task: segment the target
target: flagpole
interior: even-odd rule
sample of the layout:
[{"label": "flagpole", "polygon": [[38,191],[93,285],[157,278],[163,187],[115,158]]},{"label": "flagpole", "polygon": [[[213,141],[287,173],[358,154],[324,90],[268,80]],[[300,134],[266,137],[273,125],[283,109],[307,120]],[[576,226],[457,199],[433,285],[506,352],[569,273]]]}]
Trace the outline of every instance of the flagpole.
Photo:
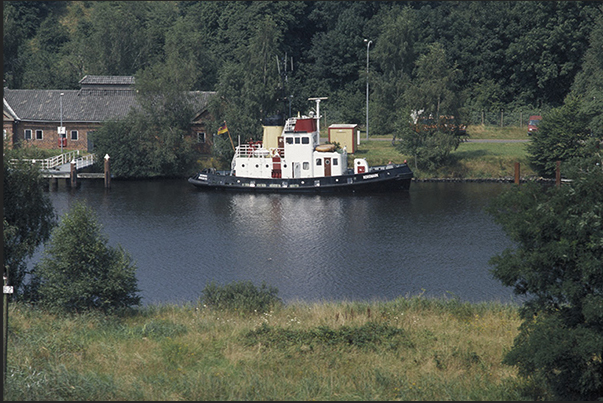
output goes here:
[{"label": "flagpole", "polygon": [[233,151],[237,151],[236,150],[234,145],[229,131],[227,131],[228,133],[231,144],[232,148],[233,146]]},{"label": "flagpole", "polygon": [[219,127],[218,131],[218,135],[221,135],[224,131],[228,133],[231,144],[232,148],[233,146],[233,151],[237,151],[236,150],[231,137],[230,132],[227,127],[225,120],[222,125]]}]

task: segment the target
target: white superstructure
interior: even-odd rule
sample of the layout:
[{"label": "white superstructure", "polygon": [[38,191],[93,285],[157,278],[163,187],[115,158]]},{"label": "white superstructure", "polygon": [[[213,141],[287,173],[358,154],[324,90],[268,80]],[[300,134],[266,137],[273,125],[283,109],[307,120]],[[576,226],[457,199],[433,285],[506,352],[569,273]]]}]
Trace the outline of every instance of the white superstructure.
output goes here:
[{"label": "white superstructure", "polygon": [[[279,147],[265,149],[260,141],[239,145],[236,149],[231,165],[232,175],[240,177],[261,178],[281,178],[285,179],[298,178],[309,178],[335,176],[339,176],[347,173],[347,153],[345,149],[336,151],[334,146],[326,144],[320,145],[320,139],[315,118],[303,116],[288,119],[278,140]],[[368,167],[364,159],[355,159],[354,170],[357,174],[359,166]],[[361,167],[359,171],[364,172]]]}]

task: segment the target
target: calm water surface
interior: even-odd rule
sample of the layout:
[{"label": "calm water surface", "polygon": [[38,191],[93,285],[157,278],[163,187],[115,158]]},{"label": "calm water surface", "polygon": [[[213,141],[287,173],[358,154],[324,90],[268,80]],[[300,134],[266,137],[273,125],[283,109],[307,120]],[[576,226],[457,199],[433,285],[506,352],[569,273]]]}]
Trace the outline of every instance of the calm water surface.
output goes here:
[{"label": "calm water surface", "polygon": [[[83,180],[79,189],[68,189],[63,184],[48,193],[58,214],[63,215],[75,201],[84,199],[96,212],[111,245],[121,244],[132,256],[136,264],[138,281],[144,304],[192,302],[198,299],[204,286],[212,280],[222,285],[233,281],[250,280],[259,285],[263,281],[278,288],[280,297],[285,301],[362,300],[387,300],[419,294],[435,297],[457,297],[463,301],[480,302],[485,301],[518,302],[518,298],[491,276],[488,260],[513,244],[482,208],[508,185],[495,183],[413,183],[409,192],[383,195],[264,195],[199,191],[184,180],[128,181],[112,181],[110,190],[104,190],[102,180]],[[41,254],[39,250],[32,262],[39,260]]]}]

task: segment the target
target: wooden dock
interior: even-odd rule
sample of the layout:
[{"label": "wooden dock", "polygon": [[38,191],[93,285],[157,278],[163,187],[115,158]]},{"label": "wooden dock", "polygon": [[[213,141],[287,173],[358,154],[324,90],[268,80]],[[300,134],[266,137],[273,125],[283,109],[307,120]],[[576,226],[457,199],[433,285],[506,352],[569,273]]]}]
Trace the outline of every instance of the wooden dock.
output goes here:
[{"label": "wooden dock", "polygon": [[[64,172],[59,171],[55,172],[43,172],[42,177],[46,179],[71,179],[71,175],[70,172]],[[76,173],[77,179],[105,179],[105,173]]]}]

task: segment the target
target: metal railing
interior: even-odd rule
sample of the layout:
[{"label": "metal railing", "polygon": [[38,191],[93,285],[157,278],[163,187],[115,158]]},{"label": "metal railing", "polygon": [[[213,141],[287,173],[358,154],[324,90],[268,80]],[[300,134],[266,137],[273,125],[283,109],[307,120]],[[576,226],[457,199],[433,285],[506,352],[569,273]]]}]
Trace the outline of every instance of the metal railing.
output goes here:
[{"label": "metal railing", "polygon": [[79,158],[80,152],[79,150],[75,150],[69,152],[45,159],[12,159],[11,164],[32,164],[38,166],[39,169],[44,170],[50,170],[65,164],[69,164],[74,160],[76,164],[76,169],[81,169],[91,165],[95,162],[96,158],[95,154],[89,154]]},{"label": "metal railing", "polygon": [[93,165],[96,159],[96,155],[94,154],[89,154],[87,155],[79,158],[75,160],[76,165],[76,169],[80,169]]}]

